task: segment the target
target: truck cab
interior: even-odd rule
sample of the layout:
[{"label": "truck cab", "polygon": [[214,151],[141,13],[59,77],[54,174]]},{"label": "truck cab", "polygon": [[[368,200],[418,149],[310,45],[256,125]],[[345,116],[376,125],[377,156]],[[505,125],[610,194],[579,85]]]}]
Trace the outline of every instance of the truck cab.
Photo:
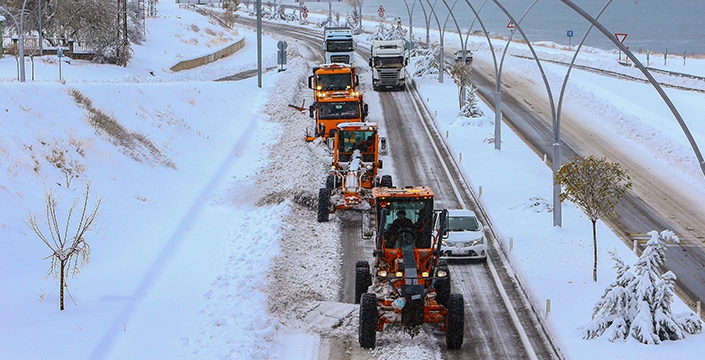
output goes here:
[{"label": "truck cab", "polygon": [[409,62],[407,51],[408,47],[406,41],[401,39],[389,40],[383,41],[377,40],[373,41],[371,48],[371,57],[368,61],[372,71],[372,78],[373,88],[375,91],[384,90],[405,90],[407,81],[405,68]]},{"label": "truck cab", "polygon": [[335,64],[323,64],[313,68],[313,75],[309,76],[308,81],[308,87],[314,90],[314,102],[330,93],[341,92],[347,92],[351,93],[355,92],[359,84],[359,80],[358,76],[355,72],[355,67],[345,64],[333,63]]},{"label": "truck cab", "polygon": [[356,43],[354,36],[353,29],[346,27],[326,27],[324,30],[324,38],[323,49],[325,53],[325,61],[328,63],[338,63],[353,64],[354,56],[354,52],[356,49]]},{"label": "truck cab", "polygon": [[306,128],[306,141],[312,141],[316,138],[326,139],[333,136],[337,130],[337,125],[341,123],[350,122],[364,122],[368,114],[368,105],[364,102],[360,93],[355,91],[338,91],[332,92],[321,93],[317,95],[318,99],[309,108],[309,116],[315,119],[315,126],[313,130]]}]

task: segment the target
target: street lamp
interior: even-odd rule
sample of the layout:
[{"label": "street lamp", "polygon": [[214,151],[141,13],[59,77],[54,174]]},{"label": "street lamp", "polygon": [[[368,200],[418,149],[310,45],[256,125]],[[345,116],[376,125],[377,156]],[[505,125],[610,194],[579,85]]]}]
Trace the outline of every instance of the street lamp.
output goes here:
[{"label": "street lamp", "polygon": [[[23,25],[22,21],[18,24],[17,20],[13,14],[3,7],[0,7],[0,9],[11,17],[15,24],[15,25],[19,30],[19,35],[18,46],[20,62],[19,63],[19,82],[25,82],[25,75],[24,52],[24,48]],[[23,6],[23,14],[24,12],[24,8],[26,4],[26,0]]]}]

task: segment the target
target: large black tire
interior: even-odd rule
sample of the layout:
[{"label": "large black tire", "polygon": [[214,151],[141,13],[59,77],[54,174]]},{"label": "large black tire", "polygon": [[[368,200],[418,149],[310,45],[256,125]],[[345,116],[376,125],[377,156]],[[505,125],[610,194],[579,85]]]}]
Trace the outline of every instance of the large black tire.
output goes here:
[{"label": "large black tire", "polygon": [[362,348],[374,348],[376,343],[377,317],[377,302],[376,295],[371,293],[365,293],[361,295],[359,315],[359,343]]},{"label": "large black tire", "polygon": [[382,175],[380,182],[380,186],[383,187],[393,187],[392,176],[390,175]]},{"label": "large black tire", "polygon": [[449,299],[447,308],[448,310],[448,323],[446,335],[446,343],[449,349],[460,349],[463,343],[464,333],[464,308],[465,310],[464,300],[462,294],[452,294]]},{"label": "large black tire", "polygon": [[329,220],[330,195],[330,190],[326,188],[319,189],[319,193],[317,217],[317,222],[328,222]]},{"label": "large black tire", "polygon": [[336,180],[336,176],[333,174],[329,174],[326,179],[326,182],[325,187],[330,190],[337,188]]},{"label": "large black tire", "polygon": [[451,295],[451,287],[450,274],[447,263],[444,261],[440,261],[438,265],[438,270],[442,270],[446,272],[447,276],[443,279],[437,280],[435,284],[436,292],[436,299],[437,303],[447,308],[448,306],[449,299]]},{"label": "large black tire", "polygon": [[370,268],[370,266],[368,261],[363,260],[359,260],[358,262],[357,260],[355,267],[357,268],[364,267],[369,274]]},{"label": "large black tire", "polygon": [[355,272],[355,302],[356,304],[360,303],[360,299],[361,295],[367,293],[368,288],[371,284],[371,275],[369,271],[369,267],[363,267],[356,267]]}]

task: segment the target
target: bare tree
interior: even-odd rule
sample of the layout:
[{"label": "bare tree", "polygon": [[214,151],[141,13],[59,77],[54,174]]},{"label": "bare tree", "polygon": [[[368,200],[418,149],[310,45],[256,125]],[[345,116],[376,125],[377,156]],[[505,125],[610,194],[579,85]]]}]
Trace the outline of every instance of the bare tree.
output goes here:
[{"label": "bare tree", "polygon": [[626,192],[632,185],[627,174],[618,163],[610,163],[604,158],[597,158],[592,155],[586,158],[577,158],[570,162],[563,165],[556,174],[555,182],[563,187],[560,196],[561,201],[568,200],[574,203],[588,218],[592,223],[594,252],[593,280],[597,283],[597,256],[596,223],[598,219],[608,216],[617,217],[614,209]]},{"label": "bare tree", "polygon": [[84,236],[93,227],[97,218],[102,201],[99,195],[92,209],[89,210],[88,205],[90,194],[90,182],[88,182],[83,197],[83,203],[79,220],[75,226],[75,230],[71,231],[72,216],[80,200],[80,196],[76,198],[68,212],[65,224],[62,229],[57,213],[58,199],[52,189],[45,190],[45,199],[46,203],[45,212],[45,224],[50,236],[46,236],[35,215],[30,212],[25,222],[51,250],[51,254],[44,259],[50,259],[51,265],[46,277],[53,276],[54,280],[60,280],[60,310],[64,311],[64,290],[67,286],[66,279],[69,274],[75,278],[80,272],[81,268],[90,263],[90,247]]}]

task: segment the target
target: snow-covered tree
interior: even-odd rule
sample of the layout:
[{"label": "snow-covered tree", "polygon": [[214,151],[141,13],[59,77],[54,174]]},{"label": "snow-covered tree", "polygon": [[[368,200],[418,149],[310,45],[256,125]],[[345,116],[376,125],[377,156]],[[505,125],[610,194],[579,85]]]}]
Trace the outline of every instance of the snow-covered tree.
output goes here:
[{"label": "snow-covered tree", "polygon": [[373,33],[369,37],[369,41],[376,40],[390,40],[405,39],[407,31],[400,27],[385,23],[380,21],[374,29]]},{"label": "snow-covered tree", "polygon": [[438,44],[435,43],[425,48],[420,48],[415,51],[420,59],[415,62],[415,69],[413,75],[415,77],[422,77],[428,75],[437,75],[439,72],[439,52],[440,52]]},{"label": "snow-covered tree", "polygon": [[627,266],[616,254],[612,254],[616,264],[617,274],[615,282],[610,285],[593,309],[592,321],[583,327],[583,339],[591,339],[599,337],[606,333],[609,341],[614,342],[618,340],[626,341],[629,335],[644,344],[658,344],[662,341],[683,339],[687,334],[694,334],[702,331],[702,322],[695,313],[676,315],[672,313],[671,307],[675,294],[674,286],[676,277],[671,271],[661,274],[660,266],[665,265],[665,242],[679,242],[677,236],[673,232],[665,230],[660,233],[653,231],[649,232],[650,239],[643,253],[632,267]]},{"label": "snow-covered tree", "polygon": [[477,89],[471,85],[468,87],[466,87],[462,90],[465,91],[464,101],[458,115],[459,116],[470,118],[477,118],[485,115],[479,107],[479,102],[476,93]]},{"label": "snow-covered tree", "polygon": [[608,216],[612,217],[616,216],[614,209],[631,185],[628,174],[624,171],[618,163],[610,163],[604,158],[597,158],[592,155],[586,158],[577,158],[572,161],[561,166],[556,175],[555,182],[561,185],[562,189],[560,196],[560,201],[570,200],[585,214],[592,223],[594,260],[593,267],[593,280],[597,283],[597,254],[596,223],[598,219]]},{"label": "snow-covered tree", "polygon": [[72,217],[80,198],[76,198],[67,215],[64,227],[59,221],[58,198],[52,190],[45,190],[45,198],[46,202],[44,223],[46,230],[42,229],[36,215],[30,213],[26,223],[45,244],[52,251],[46,258],[52,262],[47,276],[53,276],[55,280],[59,280],[60,286],[60,310],[64,311],[64,290],[68,288],[67,279],[69,274],[76,277],[82,268],[90,262],[90,247],[85,238],[86,233],[92,229],[96,221],[102,201],[99,196],[91,210],[88,205],[90,194],[90,182],[88,182],[83,196],[83,203],[77,224]]}]

